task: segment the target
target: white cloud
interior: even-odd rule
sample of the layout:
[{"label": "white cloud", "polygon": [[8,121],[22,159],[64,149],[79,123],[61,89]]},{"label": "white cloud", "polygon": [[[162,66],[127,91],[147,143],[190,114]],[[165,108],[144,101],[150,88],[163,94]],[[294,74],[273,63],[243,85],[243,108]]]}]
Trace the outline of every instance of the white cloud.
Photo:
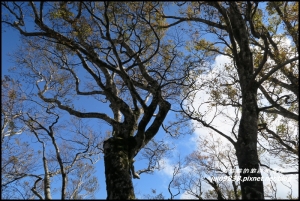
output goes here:
[{"label": "white cloud", "polygon": [[[266,187],[266,186],[270,184],[270,181],[268,180],[272,180],[275,181],[276,185],[276,186],[273,187],[277,190],[276,197],[279,199],[287,199],[287,196],[291,189],[292,189],[292,196],[294,197],[298,197],[298,187],[299,183],[298,179],[298,175],[285,175],[278,173],[272,172],[274,171],[269,171],[267,169],[263,169],[261,172],[263,178],[267,179],[264,183],[265,189]],[[268,172],[271,174],[269,176]]]},{"label": "white cloud", "polygon": [[[159,162],[162,167],[162,169],[158,172],[161,174],[170,178],[174,177],[173,176],[175,166],[177,169],[178,165],[178,163],[175,159],[175,161],[170,160],[172,159],[166,158],[164,158],[159,161]],[[182,166],[179,174],[177,174],[177,176],[182,173],[184,173],[189,172],[190,168],[188,167],[184,167]]]},{"label": "white cloud", "polygon": [[[214,118],[215,114],[215,109],[210,109],[209,104],[203,104],[203,103],[208,101],[210,96],[209,91],[206,87],[205,89],[198,92],[197,93],[192,104],[193,107],[198,111],[203,114],[205,114],[205,118],[206,122],[211,122],[211,125],[223,132],[229,136],[231,136],[232,125],[233,125],[231,121],[228,119],[221,117]],[[215,78],[218,73],[222,70],[226,64],[230,64],[232,60],[228,57],[223,55],[218,55],[215,60],[215,64],[213,70],[209,73],[205,75],[200,79],[199,80],[199,84],[205,80],[209,80]],[[200,123],[196,121],[192,121],[192,123],[195,129],[195,135],[191,137],[191,141],[192,143],[196,143],[199,138],[199,135],[204,136],[208,134],[208,133],[212,131],[211,129],[201,126],[201,124]],[[220,107],[217,109],[222,109],[224,113],[229,115],[230,116],[235,119],[235,108],[231,107],[226,107],[220,108]],[[194,145],[197,146],[197,144]],[[201,127],[199,128],[200,125]]]},{"label": "white cloud", "polygon": [[[227,135],[233,137],[231,133],[233,122],[223,116],[223,117],[220,116],[214,119],[213,118],[215,111],[210,111],[207,105],[203,105],[203,102],[207,101],[209,97],[208,93],[204,90],[196,94],[195,101],[192,103],[194,108],[201,106],[198,111],[201,113],[206,113],[206,121],[209,122],[213,119],[212,125]],[[290,190],[287,186],[292,187],[293,197],[298,197],[299,191],[298,193],[299,182],[298,175],[289,175],[289,182],[282,182],[278,181],[276,182],[277,188],[277,196],[284,199],[287,195]],[[194,135],[190,138],[190,142],[196,149],[198,145],[197,141],[200,135],[202,138],[209,137],[209,132],[214,132],[210,129],[199,125],[201,124],[196,121],[192,121],[192,125],[194,126],[195,130]],[[223,68],[225,64],[229,64],[231,59],[225,56],[221,55],[216,57],[215,64],[215,68],[208,74],[206,74],[204,79],[210,79],[217,72]],[[224,112],[230,116],[235,117],[235,109],[232,107],[227,107]],[[191,195],[188,195],[185,191],[181,196],[182,199],[191,199]],[[226,143],[229,141],[219,135],[220,134],[215,133],[216,139],[218,136]],[[277,178],[284,175],[277,173],[273,173],[274,178],[277,177]],[[288,48],[288,44],[292,42],[287,39],[284,48]],[[262,172],[263,177],[268,177],[267,173]],[[280,167],[275,165],[276,163],[271,167]],[[264,182],[264,185],[266,185],[270,182]],[[275,162],[273,158],[271,163]],[[238,118],[240,118],[240,112]]]},{"label": "white cloud", "polygon": [[191,195],[186,192],[185,191],[182,195],[181,193],[180,199],[195,199],[196,201],[196,197]]},{"label": "white cloud", "polygon": [[[212,125],[227,135],[231,137],[235,140],[231,133],[232,129],[233,122],[228,118],[224,116],[220,115],[217,118],[213,119],[215,112],[209,109],[208,104],[202,104],[209,99],[209,94],[204,90],[197,94],[191,106],[197,108],[200,106],[199,112],[207,114],[205,119],[208,123],[212,120]],[[218,134],[211,130],[205,127],[201,126],[199,122],[193,121],[192,120],[192,124],[195,129],[194,133],[189,139],[188,145],[196,150],[199,146],[197,142],[199,139],[199,135],[203,138],[209,137],[209,132],[214,132],[215,139],[220,138],[224,143],[228,143],[228,140],[222,137]],[[298,175],[289,175],[290,179],[289,182],[276,182],[277,188],[277,197],[286,198],[287,195],[290,189],[286,186],[291,186],[293,193],[293,197],[298,197],[298,188],[299,186]],[[202,80],[208,80],[216,76],[218,71],[221,71],[224,66],[231,63],[231,58],[221,55],[216,57],[214,69],[210,73],[203,75],[199,81],[199,85]],[[164,169],[159,172],[163,177],[168,178],[166,182],[170,182],[169,178],[172,178],[175,164],[169,159],[166,158],[161,161],[164,165]],[[235,108],[231,107],[227,107],[222,109],[224,113],[229,115],[230,117],[235,118],[236,113]],[[196,199],[185,192],[181,194],[180,199]],[[272,166],[275,170],[277,166],[274,159],[272,159]],[[286,42],[285,48],[288,48],[291,41],[287,39]],[[266,173],[262,171],[262,176],[267,177],[269,176]],[[274,173],[276,177],[282,176],[282,174]],[[206,186],[205,190],[206,189],[210,189],[210,186]],[[264,182],[264,186],[268,184],[268,182]],[[240,120],[240,112],[238,117]],[[238,123],[235,127],[238,128]]]},{"label": "white cloud", "polygon": [[171,177],[173,176],[174,166],[174,165],[171,161],[171,160],[167,158],[164,158],[159,161],[160,165],[162,165],[162,169],[159,172],[159,173],[165,175],[163,176]]},{"label": "white cloud", "polygon": [[225,64],[230,64],[232,60],[227,56],[223,55],[219,55],[217,56],[216,56],[214,68],[223,68]]}]

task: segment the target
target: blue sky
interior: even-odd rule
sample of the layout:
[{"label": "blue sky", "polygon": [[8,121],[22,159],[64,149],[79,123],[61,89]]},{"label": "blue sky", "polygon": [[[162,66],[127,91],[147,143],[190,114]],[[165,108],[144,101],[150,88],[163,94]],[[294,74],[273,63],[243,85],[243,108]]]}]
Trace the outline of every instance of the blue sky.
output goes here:
[{"label": "blue sky", "polygon": [[[153,195],[150,190],[155,189],[157,194],[162,193],[167,198],[169,198],[168,185],[171,180],[172,171],[173,171],[172,163],[175,163],[179,152],[182,158],[196,149],[196,143],[198,135],[206,135],[208,131],[201,129],[196,129],[195,135],[188,135],[182,136],[178,139],[173,139],[167,136],[161,128],[156,137],[158,140],[162,139],[166,142],[172,147],[176,148],[170,153],[169,158],[165,160],[164,169],[159,171],[155,171],[154,174],[141,174],[141,179],[133,179],[135,190],[136,195],[139,199],[148,194]],[[2,76],[8,73],[7,68],[13,66],[7,54],[15,49],[20,42],[18,32],[9,30],[3,30],[2,33]],[[96,165],[97,174],[99,181],[100,185],[100,189],[96,195],[96,198],[101,199],[106,199],[106,190],[104,170],[104,161],[100,160]],[[100,127],[102,131],[106,130],[106,124],[102,124],[99,126],[99,120],[91,120],[90,122],[95,125],[96,129]],[[138,161],[138,159],[135,164],[135,169],[138,170],[146,167],[145,161]],[[227,62],[226,58],[218,58],[216,65],[222,65]],[[167,117],[166,121],[174,119],[174,114],[169,113]],[[91,110],[95,109],[95,105],[91,104],[87,104],[90,106],[87,109]],[[138,154],[136,158],[137,159],[140,157]],[[174,189],[173,193],[178,192]],[[82,103],[86,105],[86,101]],[[176,197],[176,198],[180,198],[180,195]],[[221,121],[216,124],[221,124]],[[281,195],[284,195],[285,190]]]},{"label": "blue sky", "polygon": [[[168,199],[169,195],[167,188],[171,178],[163,171],[157,171],[151,175],[143,173],[140,179],[132,179],[135,187],[136,196],[140,198],[147,194],[152,194],[150,189],[156,189],[157,193],[163,193]],[[2,29],[2,61],[2,66],[1,70],[2,72],[2,76],[9,74],[8,69],[14,65],[10,60],[8,54],[13,52],[17,47],[20,43],[19,33],[17,31],[10,29]],[[175,147],[176,142],[176,151],[170,154],[176,157],[177,153],[181,152],[183,158],[184,155],[191,152],[194,149],[187,142],[189,141],[190,135],[183,136],[176,140],[173,140],[166,135],[162,128],[161,128],[156,137],[157,140],[165,139],[163,140],[172,146],[170,147]],[[100,191],[96,194],[96,198],[102,199],[106,199],[106,190],[104,170],[104,161],[100,160],[96,165],[97,173],[100,185]],[[106,110],[105,108],[94,105],[85,101],[81,100],[81,103],[89,106],[84,108],[93,112],[97,106],[97,110]],[[147,164],[143,161],[139,161],[137,160],[135,164],[135,169],[137,170],[145,168]],[[170,111],[165,121],[171,120],[175,117]],[[100,126],[103,134],[107,127],[106,123],[102,123]],[[99,124],[99,120],[90,120],[92,125],[97,125]],[[137,159],[141,156],[137,155],[136,157]],[[95,128],[100,128],[97,126],[95,126]],[[80,102],[77,103],[80,105]]]},{"label": "blue sky", "polygon": [[[167,197],[169,196],[167,188],[168,184],[170,178],[163,174],[163,172],[157,172],[151,175],[143,173],[140,180],[133,179],[136,195],[137,197],[142,198],[144,194],[151,194],[151,189],[156,189],[158,193],[163,193]],[[8,53],[12,53],[17,47],[20,43],[20,36],[16,30],[6,29],[2,29],[1,41],[2,43],[1,50],[2,48],[1,55],[2,56],[1,63],[1,68],[2,76],[8,74],[8,69],[14,65],[8,56]],[[96,194],[96,198],[102,199],[106,199],[106,190],[104,170],[104,161],[101,159],[96,165],[97,174],[100,186],[99,192]],[[95,110],[105,110],[109,112],[111,110],[106,110],[103,106],[95,108],[95,104],[91,103],[89,99],[88,103],[82,99],[79,103],[86,109],[91,111]],[[146,167],[145,161],[136,161],[135,169],[138,170]],[[164,133],[161,128],[157,135],[157,139],[166,138]],[[179,147],[181,145],[183,153],[185,153],[188,151],[188,147],[183,143],[178,143]],[[101,124],[102,134],[108,128],[106,124]],[[99,120],[90,120],[91,124],[99,124]],[[172,119],[171,114],[167,116]],[[186,142],[183,138],[181,142]],[[95,126],[97,130],[100,127]],[[35,147],[40,145],[35,144]],[[40,150],[40,147],[36,148]],[[139,159],[139,156],[135,157]],[[27,137],[23,135],[22,137]]]},{"label": "blue sky", "polygon": [[[160,171],[156,171],[153,175],[141,174],[141,180],[133,179],[136,196],[140,198],[147,194],[151,194],[151,189],[156,189],[157,193],[162,193],[167,199],[170,196],[168,192],[168,185],[171,179],[172,167],[170,166],[179,153],[181,154],[181,158],[195,150],[197,137],[201,135],[207,134],[207,132],[202,129],[197,129],[194,135],[188,135],[182,136],[178,139],[174,139],[167,137],[163,130],[161,128],[156,137],[157,141],[162,139],[166,142],[170,144],[170,146],[176,146],[176,149],[170,153],[170,159],[165,161],[165,168]],[[3,75],[7,74],[7,69],[13,65],[7,56],[8,53],[13,51],[16,47],[16,46],[20,44],[19,35],[16,31],[2,29],[2,62],[2,66],[1,70]],[[106,191],[103,160],[101,160],[96,164],[97,174],[99,179],[100,185],[100,189],[96,196],[97,199],[106,199]],[[145,161],[136,161],[135,166],[136,170],[138,170],[145,167]],[[173,119],[174,115],[170,112],[167,117],[166,122]],[[91,104],[88,104],[89,107],[85,108],[91,110],[91,111],[95,109],[95,105]],[[99,121],[95,120],[91,120],[92,124],[98,125]],[[106,130],[105,124],[101,124],[102,131]],[[219,60],[220,65],[224,64],[224,60]],[[86,105],[86,101],[81,103]],[[106,109],[98,107],[100,109]],[[140,157],[137,155],[137,159]],[[179,196],[175,198],[181,198]],[[176,190],[173,191],[176,193]]]}]

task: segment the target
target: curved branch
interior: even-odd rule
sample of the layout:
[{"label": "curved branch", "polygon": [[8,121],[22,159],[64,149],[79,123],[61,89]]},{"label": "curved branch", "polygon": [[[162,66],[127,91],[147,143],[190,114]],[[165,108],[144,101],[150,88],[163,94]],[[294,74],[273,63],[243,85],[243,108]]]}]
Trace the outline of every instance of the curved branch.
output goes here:
[{"label": "curved branch", "polygon": [[292,91],[298,98],[299,96],[299,85],[289,84],[283,82],[274,77],[270,77],[272,78],[269,78],[272,82],[286,89]]},{"label": "curved branch", "polygon": [[[266,98],[271,104],[272,105],[264,108],[259,108],[260,111],[263,111],[271,113],[276,113],[288,118],[293,119],[297,121],[298,121],[299,118],[298,115],[297,115],[292,112],[291,112],[278,104],[277,105],[277,101],[274,101],[270,95],[268,93],[263,87],[262,85],[258,87],[262,92]],[[272,108],[274,107],[278,109],[278,111],[273,110],[269,111],[266,109]]]},{"label": "curved branch", "polygon": [[105,114],[101,113],[91,112],[86,113],[80,112],[71,108],[71,107],[64,105],[58,100],[53,98],[47,98],[43,96],[42,92],[38,92],[38,96],[44,101],[48,103],[53,103],[57,104],[57,106],[61,109],[66,111],[70,114],[78,117],[85,118],[97,118],[105,120],[108,123],[113,126],[117,126],[118,124],[119,123],[115,121]]},{"label": "curved branch", "polygon": [[290,146],[283,141],[280,136],[273,131],[269,129],[268,129],[267,125],[265,128],[268,133],[272,135],[275,139],[289,151],[298,156],[299,155],[298,150],[295,149]]},{"label": "curved branch", "polygon": [[214,181],[211,182],[209,179],[205,178],[204,178],[214,189],[217,194],[218,198],[218,200],[225,200],[221,190],[220,189],[217,183]]},{"label": "curved branch", "polygon": [[[275,9],[278,14],[284,23],[289,33],[290,33],[297,48],[298,53],[299,51],[299,39],[298,41],[299,36],[296,34],[298,33],[293,30],[294,28],[291,23],[290,23],[285,15],[287,15],[287,13],[282,13],[282,10],[281,12],[280,8],[276,2],[270,2],[270,3]],[[288,2],[284,2],[287,4],[288,4]]]},{"label": "curved branch", "polygon": [[253,81],[259,73],[263,68],[265,63],[267,62],[268,54],[268,47],[269,45],[267,40],[265,36],[263,36],[264,46],[265,46],[264,49],[263,59],[260,62],[257,69],[255,71],[253,77]]},{"label": "curved branch", "polygon": [[43,179],[40,177],[35,181],[34,185],[35,186],[31,188],[31,191],[38,197],[39,197],[40,200],[44,200],[44,197],[43,199],[42,195],[39,194],[36,189],[36,186],[39,181]]},{"label": "curved branch", "polygon": [[282,63],[272,67],[272,70],[271,70],[259,80],[257,84],[258,86],[260,85],[266,80],[274,73],[281,68],[283,68],[285,65],[290,64],[290,63],[299,59],[299,56],[289,59]]},{"label": "curved branch", "polygon": [[227,26],[225,26],[221,24],[212,22],[212,21],[207,20],[195,17],[180,17],[174,16],[162,15],[163,18],[170,19],[174,19],[179,20],[175,22],[168,25],[162,26],[157,26],[160,28],[168,28],[178,24],[182,22],[186,22],[190,21],[197,22],[201,22],[207,24],[208,26],[212,26],[223,30],[227,30]]}]

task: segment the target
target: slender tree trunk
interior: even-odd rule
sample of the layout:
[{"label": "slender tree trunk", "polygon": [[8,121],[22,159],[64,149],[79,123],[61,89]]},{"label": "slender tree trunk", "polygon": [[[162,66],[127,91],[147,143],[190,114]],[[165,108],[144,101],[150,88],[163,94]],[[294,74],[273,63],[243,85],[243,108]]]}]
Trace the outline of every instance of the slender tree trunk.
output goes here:
[{"label": "slender tree trunk", "polygon": [[45,176],[44,179],[44,188],[45,200],[52,200],[51,191],[50,178],[49,173],[47,160],[45,156],[43,157],[44,167]]},{"label": "slender tree trunk", "polygon": [[128,154],[128,144],[127,140],[121,139],[123,138],[114,137],[109,139],[104,142],[104,153],[105,173],[106,179],[107,199],[130,200],[135,199],[134,189],[133,186],[132,179],[130,171],[130,160]]}]

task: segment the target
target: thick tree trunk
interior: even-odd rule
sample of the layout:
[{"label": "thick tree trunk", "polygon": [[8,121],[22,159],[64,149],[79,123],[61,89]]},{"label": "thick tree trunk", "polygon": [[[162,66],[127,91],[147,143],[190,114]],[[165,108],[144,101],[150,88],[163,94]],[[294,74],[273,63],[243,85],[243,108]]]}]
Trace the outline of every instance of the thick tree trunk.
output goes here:
[{"label": "thick tree trunk", "polygon": [[244,48],[243,53],[242,50],[238,56],[237,62],[237,66],[239,75],[242,94],[242,114],[238,134],[238,139],[236,145],[236,153],[240,170],[242,199],[248,200],[251,199],[264,199],[263,181],[261,181],[261,174],[259,170],[259,161],[257,151],[258,120],[258,112],[259,114],[257,103],[257,84],[253,78],[253,71],[252,54],[249,48]]},{"label": "thick tree trunk", "polygon": [[261,180],[261,174],[259,170],[259,161],[257,151],[258,114],[257,97],[257,91],[258,87],[254,77],[253,55],[250,48],[250,42],[248,37],[248,33],[245,20],[236,2],[230,2],[229,15],[230,24],[228,24],[231,28],[231,33],[235,40],[231,37],[231,41],[234,46],[234,55],[240,83],[242,95],[242,114],[238,134],[238,138],[236,144],[236,153],[240,170],[242,199],[248,200],[251,199],[258,200],[264,199],[264,194],[263,183]]},{"label": "thick tree trunk", "polygon": [[243,93],[242,115],[239,127],[238,138],[236,145],[236,151],[239,167],[241,171],[240,175],[241,177],[241,185],[242,199],[260,199],[258,200],[264,199],[263,183],[261,180],[261,174],[259,170],[259,163],[257,151],[257,134],[258,130],[257,126],[258,118],[258,111],[256,99],[256,89],[251,88]]},{"label": "thick tree trunk", "polygon": [[128,155],[128,141],[121,138],[114,137],[109,139],[104,142],[104,153],[105,173],[106,179],[107,199],[109,200],[113,199],[124,200],[130,200],[135,199],[134,189],[133,186],[132,179],[130,171],[130,158]]},{"label": "thick tree trunk", "polygon": [[[258,129],[257,125],[258,121],[258,110],[256,97],[257,93],[257,89],[255,81],[251,81],[251,79],[245,79],[241,83],[243,101],[242,104],[242,115],[239,127],[238,138],[236,145],[236,153],[240,170],[241,182],[242,200],[257,199],[259,200],[264,199],[264,194],[263,183],[261,180],[261,174],[259,168],[259,161],[257,151],[257,135]],[[249,78],[251,74],[247,74]]]}]

